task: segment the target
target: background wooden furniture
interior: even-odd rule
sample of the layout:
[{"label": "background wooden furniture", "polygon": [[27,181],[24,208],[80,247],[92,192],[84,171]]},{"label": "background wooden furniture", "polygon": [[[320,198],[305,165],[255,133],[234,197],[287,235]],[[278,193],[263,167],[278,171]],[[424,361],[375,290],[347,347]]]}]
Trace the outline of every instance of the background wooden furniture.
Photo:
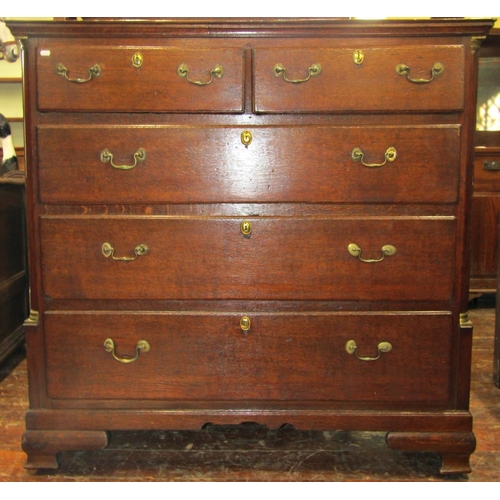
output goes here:
[{"label": "background wooden furniture", "polygon": [[[10,63],[1,58],[0,63],[0,111],[6,118],[9,122],[18,160],[19,169],[24,171],[24,139],[23,126],[24,117],[22,93],[22,71],[21,58],[14,63]],[[1,161],[1,148],[0,150],[0,163]]]},{"label": "background wooden furniture", "polygon": [[28,316],[28,285],[26,248],[25,197],[24,183],[16,179],[7,180],[0,177],[0,363],[6,359],[24,340],[24,331],[23,322]]},{"label": "background wooden furniture", "polygon": [[[17,172],[8,178],[0,176],[0,362],[10,355],[13,350],[24,341],[24,329],[22,325],[28,314],[28,290],[25,209],[25,182],[22,174]],[[10,63],[3,59],[0,62],[0,111],[7,119],[10,125],[20,171],[24,171],[23,102],[22,95],[22,73],[21,58],[14,63]],[[2,160],[2,152],[0,146],[0,163]]]},{"label": "background wooden furniture", "polygon": [[[499,321],[497,320],[495,329],[494,348],[493,379],[496,386],[500,388],[500,328]],[[496,317],[499,318],[500,316],[500,306],[497,301]],[[500,289],[497,289],[497,294],[500,293]]]},{"label": "background wooden furniture", "polygon": [[[500,300],[498,298],[495,303],[496,309],[495,321],[494,336],[494,343],[493,366],[493,380],[495,385],[500,389]],[[500,298],[500,274],[497,279],[496,297]],[[497,249],[498,253],[497,254],[500,260],[500,248]],[[500,246],[500,241],[497,241],[498,246]],[[498,223],[500,226],[500,219]],[[500,268],[500,262],[499,264],[499,270]]]},{"label": "background wooden furniture", "polygon": [[500,69],[500,29],[493,29],[482,44],[479,54],[478,101],[478,111],[474,168],[474,193],[472,219],[472,228],[471,273],[470,288],[472,293],[495,292],[497,278],[498,218],[500,211]]},{"label": "background wooden furniture", "polygon": [[105,448],[108,429],[197,429],[208,423],[234,424],[251,421],[276,428],[288,423],[302,429],[387,430],[387,445],[398,450],[440,452],[443,473],[467,472],[475,445],[469,403],[472,326],[467,317],[470,220],[477,53],[481,40],[494,23],[489,20],[382,21],[310,20],[187,20],[20,23],[10,27],[17,36],[26,36],[26,110],[32,309],[27,325],[30,402],[23,442],[28,468],[56,468],[59,450]]}]

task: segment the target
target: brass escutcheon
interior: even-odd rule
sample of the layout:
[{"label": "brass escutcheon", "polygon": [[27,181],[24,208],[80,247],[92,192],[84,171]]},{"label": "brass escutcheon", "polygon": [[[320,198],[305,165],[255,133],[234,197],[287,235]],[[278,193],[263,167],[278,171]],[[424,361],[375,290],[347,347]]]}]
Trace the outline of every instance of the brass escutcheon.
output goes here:
[{"label": "brass escutcheon", "polygon": [[365,57],[363,51],[358,49],[359,50],[355,50],[353,54],[353,60],[355,64],[360,65],[363,63]]},{"label": "brass escutcheon", "polygon": [[240,225],[240,229],[242,234],[247,238],[249,238],[251,234],[252,230],[251,223],[248,221],[243,221]]},{"label": "brass escutcheon", "polygon": [[135,68],[139,68],[142,66],[143,62],[143,55],[139,52],[137,52],[133,54],[132,59],[132,64]]},{"label": "brass escutcheon", "polygon": [[243,332],[247,332],[250,330],[251,326],[251,322],[249,317],[247,316],[243,316],[240,320],[240,327]]},{"label": "brass escutcheon", "polygon": [[248,146],[252,141],[253,137],[251,132],[247,130],[246,130],[241,133],[241,142],[246,146]]}]

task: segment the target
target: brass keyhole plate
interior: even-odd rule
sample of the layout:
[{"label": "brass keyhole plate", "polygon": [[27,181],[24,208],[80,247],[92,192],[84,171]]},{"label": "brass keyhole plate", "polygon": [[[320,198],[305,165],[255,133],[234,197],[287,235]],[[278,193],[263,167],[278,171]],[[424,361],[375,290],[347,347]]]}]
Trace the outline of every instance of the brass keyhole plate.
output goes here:
[{"label": "brass keyhole plate", "polygon": [[251,223],[248,221],[243,221],[240,226],[241,233],[246,237],[249,238],[251,234],[252,230]]},{"label": "brass keyhole plate", "polygon": [[365,57],[363,51],[358,49],[359,50],[355,50],[353,54],[353,60],[355,64],[360,65],[363,63]]},{"label": "brass keyhole plate", "polygon": [[143,56],[140,52],[136,52],[132,57],[132,65],[136,68],[138,68],[142,66],[143,62]]},{"label": "brass keyhole plate", "polygon": [[243,332],[247,332],[250,330],[251,326],[251,322],[249,317],[247,316],[243,316],[240,320],[240,327]]},{"label": "brass keyhole plate", "polygon": [[241,142],[246,146],[247,146],[252,142],[253,138],[252,134],[250,131],[246,130],[242,132],[241,137]]}]

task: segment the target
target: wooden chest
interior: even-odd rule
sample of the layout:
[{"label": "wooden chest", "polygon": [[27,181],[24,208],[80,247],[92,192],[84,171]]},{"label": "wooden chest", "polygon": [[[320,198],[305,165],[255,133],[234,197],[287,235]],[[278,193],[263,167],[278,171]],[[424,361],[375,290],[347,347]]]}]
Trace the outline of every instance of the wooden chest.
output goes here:
[{"label": "wooden chest", "polygon": [[443,472],[467,472],[475,443],[468,407],[472,324],[467,319],[469,206],[471,202],[477,49],[493,22],[486,20],[395,21],[373,22],[330,20],[193,19],[189,20],[20,23],[11,26],[16,34],[25,38],[27,150],[32,302],[27,334],[31,402],[23,442],[28,468],[57,467],[57,451],[106,447],[106,431],[120,429],[185,429],[252,421],[274,428],[287,424],[306,429],[388,431],[387,444],[395,449],[441,452]]}]

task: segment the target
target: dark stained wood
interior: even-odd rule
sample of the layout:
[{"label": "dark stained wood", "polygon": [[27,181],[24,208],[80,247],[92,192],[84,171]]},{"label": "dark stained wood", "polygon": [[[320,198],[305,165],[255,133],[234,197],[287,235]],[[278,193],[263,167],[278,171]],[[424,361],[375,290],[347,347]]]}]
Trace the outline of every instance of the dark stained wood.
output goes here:
[{"label": "dark stained wood", "polygon": [[500,387],[500,334],[496,334],[495,338],[494,357],[494,371],[493,376],[495,384],[499,389]]},{"label": "dark stained wood", "polygon": [[432,433],[392,432],[387,434],[386,441],[389,447],[396,450],[415,451],[425,451],[432,450],[441,452],[442,461],[440,471],[443,474],[451,474],[470,473],[469,457],[476,447],[476,441],[473,433],[461,433],[457,432],[439,433]]},{"label": "dark stained wood", "polygon": [[[496,307],[495,337],[494,342],[493,369],[493,379],[496,386],[500,389],[500,300],[498,300]],[[500,297],[500,276],[497,276],[496,291],[498,297]],[[497,246],[498,255],[500,256],[500,250]],[[499,247],[500,245],[500,240],[497,240]]]},{"label": "dark stained wood", "polygon": [[24,187],[21,185],[0,184],[0,225],[2,239],[0,247],[0,279],[2,283],[12,276],[17,274],[25,270],[25,252],[23,251],[24,233],[24,223],[23,219],[24,209]]},{"label": "dark stained wood", "polygon": [[498,216],[500,212],[500,197],[494,194],[486,196],[478,192],[474,197],[472,227],[473,242],[471,253],[471,291],[488,291],[495,290],[496,282],[498,252],[497,254],[498,230]]},{"label": "dark stained wood", "polygon": [[498,148],[498,154],[494,155],[494,150],[488,148],[488,151],[482,152],[476,150],[474,170],[474,186],[476,190],[476,194],[480,196],[482,192],[486,195],[492,195],[500,191],[500,166],[498,170],[488,170],[488,164],[499,161],[500,151],[500,145]]},{"label": "dark stained wood", "polygon": [[[472,226],[471,275],[470,292],[486,292],[495,293],[497,286],[497,253],[498,231],[498,216],[500,212],[500,171],[485,169],[486,163],[491,167],[493,162],[500,166],[500,131],[477,130],[475,138],[474,197]],[[482,44],[479,53],[479,65],[483,58],[500,58],[500,30],[493,28]],[[494,70],[483,75],[480,84],[484,86],[498,87],[500,83],[500,75]]]},{"label": "dark stained wood", "polygon": [[86,431],[26,431],[23,435],[22,445],[23,451],[27,454],[28,459],[25,465],[26,469],[50,469],[57,468],[56,454],[62,451],[71,450],[93,450],[106,447],[108,443],[108,439],[105,432]]},{"label": "dark stained wood", "polygon": [[[233,203],[237,202],[374,203],[455,203],[458,196],[458,173],[455,167],[459,156],[460,127],[456,126],[382,127],[337,127],[313,125],[261,127],[157,126],[44,126],[37,129],[37,143],[40,156],[39,172],[42,203],[173,203]],[[351,152],[356,146],[364,152],[364,163],[384,163],[386,148],[395,147],[397,152],[396,160],[379,168],[369,168],[352,159]],[[117,169],[101,161],[101,152],[106,149],[112,152],[115,165],[134,166],[134,154],[140,148],[146,151],[146,159],[130,170]],[[253,139],[247,147],[242,143],[241,136],[244,131],[250,131]],[[436,142],[440,145],[441,162],[434,162]],[[61,133],[67,138],[60,142]]]},{"label": "dark stained wood", "polygon": [[1,183],[0,188],[0,364],[24,341],[24,334],[23,323],[27,316],[28,300],[28,290],[26,240],[25,209],[24,184],[13,184]]},{"label": "dark stained wood", "polygon": [[234,18],[226,17],[214,18],[160,18],[150,22],[151,18],[136,18],[136,23],[129,19],[117,18],[86,18],[91,22],[83,22],[79,20],[45,23],[9,21],[9,27],[15,36],[38,36],[42,33],[46,36],[81,38],[95,37],[112,39],[122,36],[141,37],[145,39],[163,37],[187,39],[192,37],[213,39],[229,37],[244,38],[255,36],[265,38],[282,36],[284,40],[291,37],[294,44],[300,45],[314,34],[318,39],[344,35],[348,32],[353,36],[368,36],[381,37],[388,36],[419,37],[423,34],[448,37],[481,36],[491,29],[493,23],[492,19],[435,18],[427,20],[425,26],[417,20],[411,19],[375,20],[355,20],[343,18],[302,18],[286,17],[286,25],[283,18]]},{"label": "dark stained wood", "polygon": [[[37,53],[38,107],[41,111],[96,111],[239,112],[243,112],[243,100],[244,66],[243,49],[232,44],[223,48],[214,47],[204,41],[195,49],[170,47],[160,48],[149,48],[141,45],[134,47],[102,47],[100,43],[90,39],[83,41],[47,39],[39,41]],[[56,72],[56,66],[61,63],[68,69],[67,79],[89,79],[88,70],[96,63],[101,67],[101,74],[85,84],[77,84],[68,81]],[[177,68],[182,64],[187,65],[190,80],[205,83],[210,81],[212,71],[218,64],[224,68],[221,79],[215,77],[210,85],[198,85],[190,83],[184,78],[177,75]],[[132,56],[139,51],[144,59],[142,66],[137,68],[132,65]]]},{"label": "dark stained wood", "polygon": [[[446,371],[436,367],[451,363],[451,336],[435,335],[436,331],[451,331],[451,315],[377,314],[324,314],[290,313],[250,314],[250,331],[244,332],[240,327],[241,314],[138,313],[132,314],[96,314],[56,313],[45,315],[47,355],[47,390],[49,398],[100,400],[129,400],[148,399],[176,401],[228,401],[245,405],[252,401],[308,402],[317,401],[364,401],[368,410],[370,403],[425,403],[446,406],[450,399],[450,383]],[[135,356],[137,341],[146,340],[150,346],[150,352],[141,352],[136,362],[128,364],[119,363],[102,347],[107,337],[113,340],[118,358]],[[355,339],[360,357],[381,357],[376,361],[362,361],[345,351],[346,342]],[[391,352],[379,354],[377,347],[381,341],[390,341],[392,348]],[[414,384],[414,372],[419,371],[420,386]],[[191,359],[203,359],[203,363],[192,364]]]},{"label": "dark stained wood", "polygon": [[[254,71],[255,113],[366,112],[397,111],[406,112],[436,110],[461,110],[464,105],[464,62],[462,45],[441,47],[409,44],[400,39],[398,46],[384,47],[384,41],[373,47],[370,41],[357,40],[337,43],[346,46],[341,49],[306,49],[296,48],[285,51],[279,47],[254,50]],[[410,69],[410,77],[414,79],[431,79],[431,70],[436,62],[441,62],[445,69],[432,85],[421,85],[409,82],[406,77],[398,75],[395,69],[398,64],[406,64]],[[290,84],[274,74],[273,69],[278,62],[286,68],[286,77],[291,80],[305,80],[308,76],[308,68],[315,64],[321,64],[321,73],[304,83]],[[364,60],[359,66],[353,62],[354,50],[363,50]],[[446,99],[441,98],[446,91]]]},{"label": "dark stained wood", "polygon": [[[14,24],[14,33],[28,35],[25,52],[27,148],[32,308],[26,331],[31,404],[26,416],[26,441],[34,467],[56,466],[56,451],[75,447],[74,438],[80,431],[92,431],[93,448],[101,444],[105,431],[180,429],[190,431],[211,425],[264,425],[276,432],[288,424],[298,429],[411,433],[411,439],[393,437],[404,450],[416,445],[443,455],[443,472],[465,471],[473,440],[469,396],[472,329],[466,318],[468,290],[468,257],[475,108],[477,47],[470,37],[485,35],[493,21],[401,21],[370,23],[323,20],[270,20],[191,20]],[[99,162],[101,134],[120,163],[128,163],[143,132],[155,171],[121,184],[119,176],[108,177],[109,165],[102,164],[95,181],[82,171],[85,162]],[[204,63],[219,55],[235,73],[199,88],[174,75],[177,53]],[[81,65],[102,61],[103,75],[88,83],[72,84],[54,73],[55,56],[61,53]],[[271,74],[275,62],[290,66],[293,79],[310,55],[324,55],[324,73],[302,84],[287,83]],[[391,145],[402,150],[395,162],[370,172],[350,161],[353,137],[371,164]],[[153,345],[134,362],[121,366],[103,347],[104,339],[115,336],[119,355],[133,355],[136,343],[148,335]],[[391,324],[396,331],[393,349],[376,360],[362,361],[345,352],[346,340],[359,338],[360,355],[376,357],[376,342],[391,339]],[[445,65],[444,73],[429,83],[415,84],[396,74],[395,64],[408,63],[415,77],[424,78],[436,61]],[[117,262],[101,254],[104,242],[112,243],[118,256],[133,256],[134,246],[147,243],[150,251],[132,262]],[[349,242],[361,246],[363,258],[380,259],[382,245],[394,244],[397,253],[377,263],[363,263],[346,251]],[[345,56],[355,48],[366,50],[365,63],[357,66]],[[137,49],[148,55],[141,69],[131,67],[131,52]],[[248,335],[237,330],[241,313],[254,320]],[[247,128],[256,136],[246,149],[239,136]],[[165,58],[168,75],[145,62]],[[342,372],[335,381],[331,376],[329,349],[335,350],[333,365]],[[246,239],[239,229],[244,219],[252,223],[252,234]],[[341,166],[335,177],[319,169],[332,163]],[[174,399],[161,395],[170,383]],[[328,130],[339,133],[330,146]],[[286,60],[274,60],[278,54],[293,54]],[[389,129],[401,143],[391,144]],[[178,181],[177,195],[168,182]],[[435,153],[444,146],[447,158]],[[30,451],[43,445],[49,452]],[[343,74],[334,77],[337,63]],[[279,179],[271,183],[272,168]],[[81,396],[69,395],[74,386]],[[93,152],[86,160],[86,144]],[[456,446],[466,436],[467,446]],[[163,333],[167,324],[175,333]]]},{"label": "dark stained wood", "polygon": [[[43,217],[41,223],[44,252],[42,263],[43,292],[54,299],[201,299],[297,300],[445,300],[450,296],[453,281],[455,240],[455,221],[451,218],[354,219],[282,218],[252,217],[246,218],[127,218],[106,216],[94,218],[88,217]],[[134,258],[136,245],[146,244],[150,251],[133,261],[115,261],[102,255],[103,243],[111,243],[117,258]],[[396,248],[396,253],[377,263],[365,263],[349,253],[348,245],[352,243],[358,244],[363,259],[382,259],[382,246],[390,244]],[[245,220],[251,223],[252,231],[249,239],[243,236],[239,227]],[[375,224],[377,228],[376,235],[370,231]],[[409,242],[407,234],[413,234],[413,239]]]}]

